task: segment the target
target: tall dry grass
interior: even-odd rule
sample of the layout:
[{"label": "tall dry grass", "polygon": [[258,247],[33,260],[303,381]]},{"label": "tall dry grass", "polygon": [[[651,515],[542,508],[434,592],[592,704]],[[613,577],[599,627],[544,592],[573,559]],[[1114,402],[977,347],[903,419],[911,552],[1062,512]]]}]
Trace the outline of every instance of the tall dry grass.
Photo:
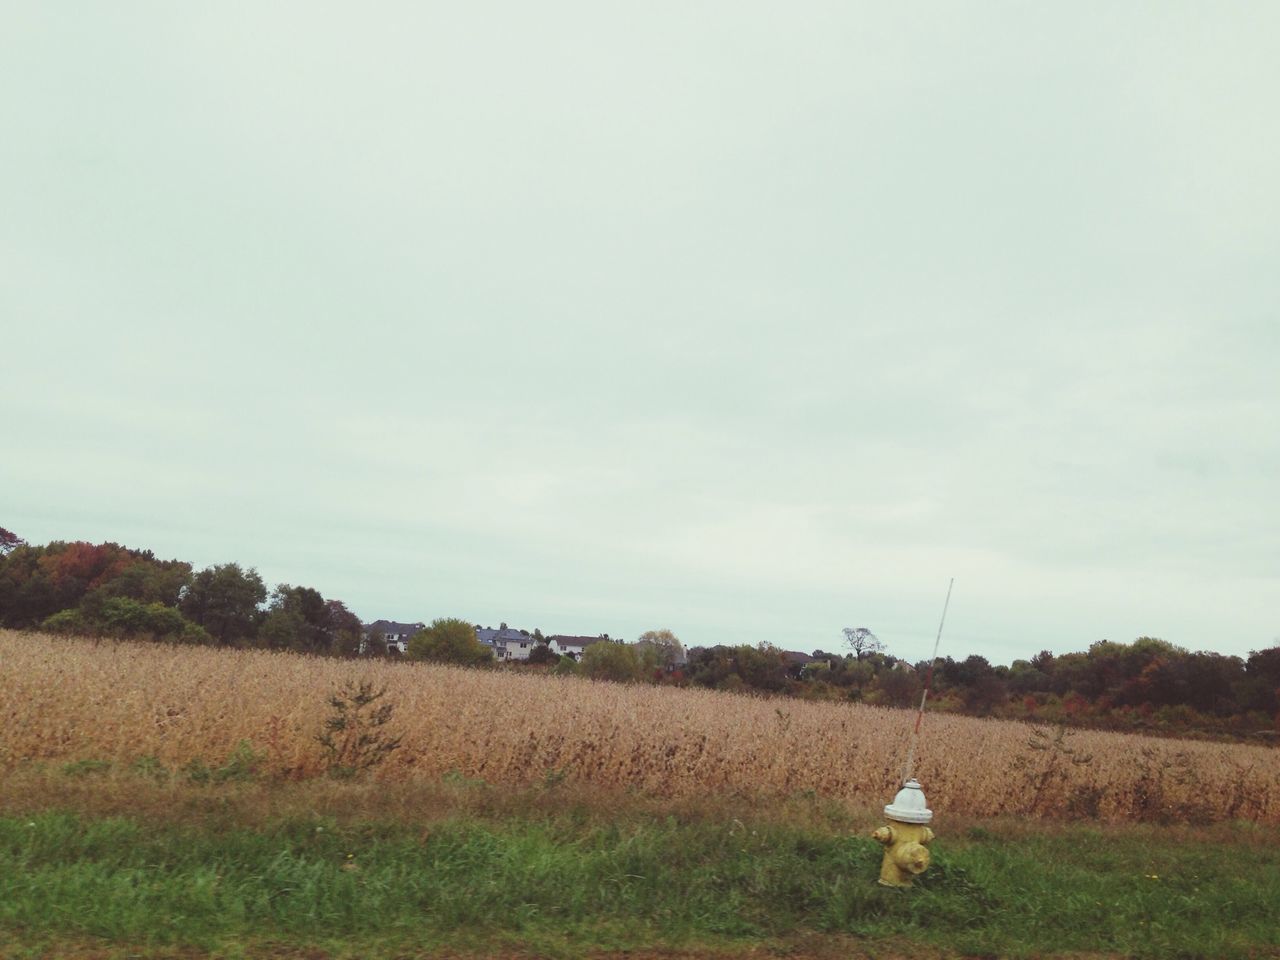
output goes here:
[{"label": "tall dry grass", "polygon": [[[549,778],[665,796],[784,796],[808,791],[870,806],[886,802],[895,791],[914,715],[910,712],[855,705],[752,698],[699,690],[635,687],[420,664],[370,663],[268,653],[70,640],[0,630],[0,770],[40,761],[108,760],[123,765],[147,756],[174,770],[194,760],[216,765],[245,740],[264,753],[270,773],[296,779],[324,774],[324,751],[316,740],[329,713],[328,696],[354,679],[385,687],[402,745],[374,775],[387,780],[437,779],[450,772],[499,784],[530,784]],[[1081,816],[1109,820],[1280,820],[1280,751],[1262,747],[1173,741],[1099,732],[1037,737],[1027,724],[937,715],[928,717],[915,769],[935,810],[970,815]]]}]

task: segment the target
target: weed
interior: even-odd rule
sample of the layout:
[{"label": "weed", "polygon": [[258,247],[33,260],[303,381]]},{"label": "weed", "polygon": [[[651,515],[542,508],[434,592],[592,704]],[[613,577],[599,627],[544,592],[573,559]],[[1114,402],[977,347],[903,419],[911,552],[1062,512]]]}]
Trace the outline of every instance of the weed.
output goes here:
[{"label": "weed", "polygon": [[257,778],[259,769],[265,759],[265,755],[254,750],[248,740],[240,740],[223,766],[213,772],[213,782],[242,782],[251,781]]},{"label": "weed", "polygon": [[328,699],[331,712],[324,722],[323,732],[316,739],[325,748],[328,774],[339,779],[349,779],[384,762],[391,753],[399,748],[402,737],[390,735],[385,728],[392,718],[394,706],[391,702],[377,703],[386,695],[386,688],[376,689],[369,681],[351,681]]},{"label": "weed", "polygon": [[260,768],[265,759],[265,754],[255,751],[247,740],[240,740],[221,767],[210,768],[201,758],[193,759],[181,769],[192,782],[218,784],[230,782],[249,782],[258,779]]},{"label": "weed", "polygon": [[443,774],[440,781],[447,786],[459,788],[484,788],[489,784],[482,778],[468,778],[462,772],[455,769],[451,769]]},{"label": "weed", "polygon": [[130,766],[130,770],[134,775],[159,782],[169,778],[169,772],[155,755],[147,755],[137,758]]},{"label": "weed", "polygon": [[1076,734],[1060,724],[1052,735],[1043,727],[1033,727],[1025,745],[1030,753],[1015,758],[1013,766],[1024,773],[1022,788],[1028,798],[1027,812],[1040,814],[1053,805],[1068,782],[1072,780],[1071,767],[1086,767],[1093,762],[1093,755],[1084,753],[1070,742]]},{"label": "weed", "polygon": [[110,770],[112,765],[110,761],[95,759],[86,759],[68,763],[62,766],[61,771],[65,776],[74,777],[83,777],[95,774],[105,773]]}]

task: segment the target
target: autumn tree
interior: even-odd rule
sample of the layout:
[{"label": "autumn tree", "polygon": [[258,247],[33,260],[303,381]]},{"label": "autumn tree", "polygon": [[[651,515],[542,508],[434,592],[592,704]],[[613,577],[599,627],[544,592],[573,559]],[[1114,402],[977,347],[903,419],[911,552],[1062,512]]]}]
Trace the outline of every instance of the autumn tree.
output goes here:
[{"label": "autumn tree", "polygon": [[174,604],[191,568],[180,561],[159,562],[150,551],[133,550],[114,543],[57,542],[35,547],[22,543],[0,554],[0,624],[18,628],[35,626],[56,613],[71,611],[86,624],[99,618],[103,602],[113,597],[128,597],[144,604]]},{"label": "autumn tree", "polygon": [[635,647],[643,663],[650,669],[669,669],[685,661],[685,649],[678,637],[668,628],[647,631],[641,634],[635,643]]},{"label": "autumn tree", "polygon": [[474,625],[458,618],[437,618],[428,626],[411,637],[408,642],[407,656],[411,659],[470,666],[483,666],[492,663],[494,658],[493,651],[477,639]]}]

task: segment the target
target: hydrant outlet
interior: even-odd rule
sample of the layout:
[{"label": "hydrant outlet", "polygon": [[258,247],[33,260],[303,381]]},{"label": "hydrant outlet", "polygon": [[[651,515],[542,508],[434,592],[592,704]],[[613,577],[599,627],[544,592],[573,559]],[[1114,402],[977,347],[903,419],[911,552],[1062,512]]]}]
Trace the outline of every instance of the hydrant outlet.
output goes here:
[{"label": "hydrant outlet", "polygon": [[894,858],[898,866],[903,870],[913,875],[919,875],[926,870],[930,862],[930,856],[926,847],[918,842],[909,842],[901,845],[895,852]]}]

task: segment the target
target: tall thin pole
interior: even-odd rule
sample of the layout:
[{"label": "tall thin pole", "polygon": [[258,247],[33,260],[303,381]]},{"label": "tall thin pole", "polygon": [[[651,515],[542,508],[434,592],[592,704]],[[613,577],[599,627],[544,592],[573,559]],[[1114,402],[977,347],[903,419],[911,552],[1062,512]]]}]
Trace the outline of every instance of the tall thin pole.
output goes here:
[{"label": "tall thin pole", "polygon": [[912,778],[914,767],[915,754],[920,735],[925,706],[930,692],[934,670],[936,664],[940,642],[955,578],[951,578],[949,584],[938,630],[932,657],[926,679],[903,773],[902,782],[904,783]]}]

